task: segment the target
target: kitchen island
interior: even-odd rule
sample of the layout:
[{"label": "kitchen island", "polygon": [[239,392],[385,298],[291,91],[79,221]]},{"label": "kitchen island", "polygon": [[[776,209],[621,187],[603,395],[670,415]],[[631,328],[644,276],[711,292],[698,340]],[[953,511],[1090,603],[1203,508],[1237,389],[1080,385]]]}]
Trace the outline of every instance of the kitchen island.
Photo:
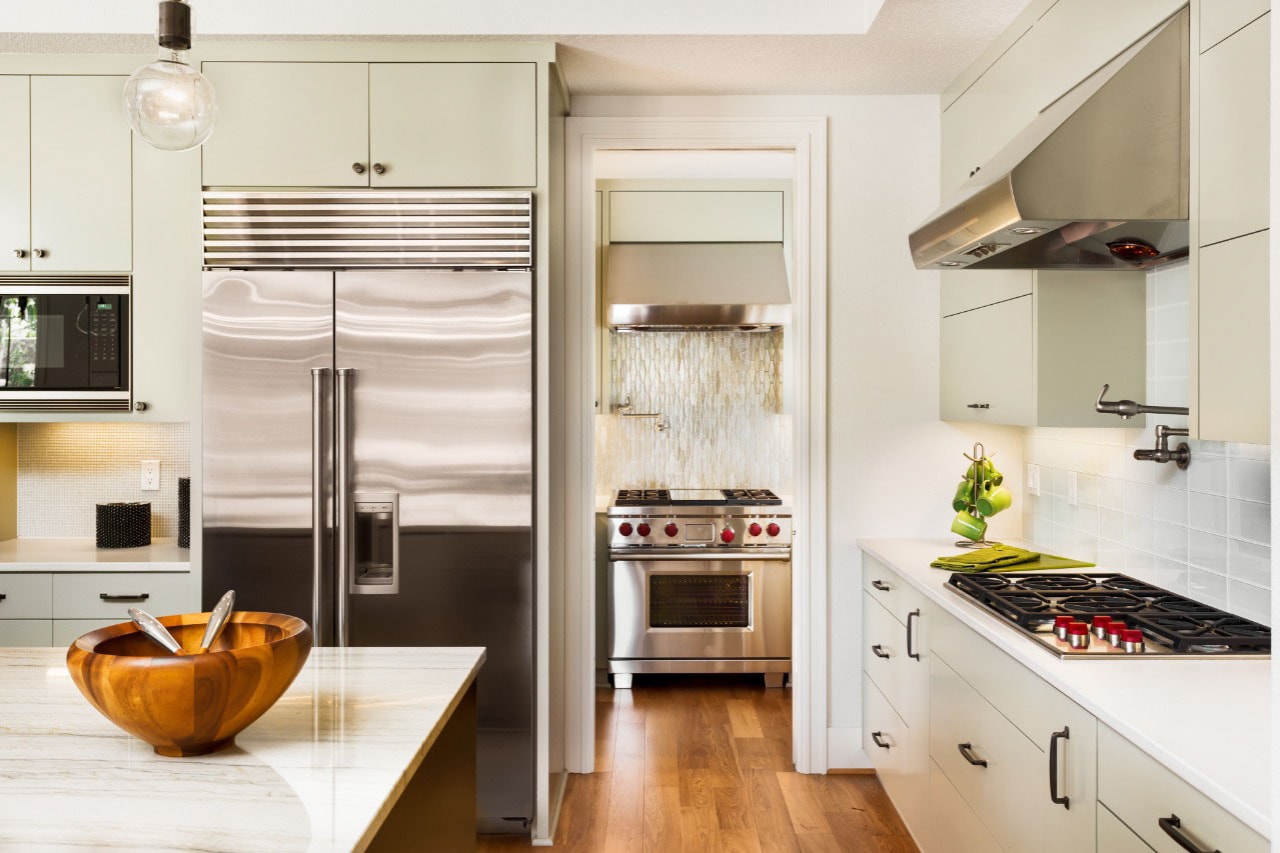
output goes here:
[{"label": "kitchen island", "polygon": [[472,850],[475,830],[475,677],[486,656],[480,648],[316,648],[289,690],[266,714],[236,737],[236,745],[213,755],[176,759],[155,755],[150,746],[115,727],[83,699],[66,670],[64,648],[0,649],[0,849],[84,849],[264,851],[322,851],[426,849]]}]

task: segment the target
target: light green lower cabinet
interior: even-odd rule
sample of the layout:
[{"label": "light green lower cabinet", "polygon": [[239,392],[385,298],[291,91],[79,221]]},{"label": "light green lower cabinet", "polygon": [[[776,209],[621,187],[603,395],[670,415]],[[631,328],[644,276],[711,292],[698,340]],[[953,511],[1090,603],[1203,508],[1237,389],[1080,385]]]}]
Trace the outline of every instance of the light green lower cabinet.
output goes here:
[{"label": "light green lower cabinet", "polygon": [[43,647],[51,645],[51,621],[46,619],[20,619],[18,620],[0,620],[0,647]]},{"label": "light green lower cabinet", "polygon": [[1109,853],[1151,853],[1152,848],[1145,843],[1109,810],[1103,805],[1099,805],[1097,812],[1097,850]]},{"label": "light green lower cabinet", "polygon": [[935,762],[929,760],[928,807],[931,822],[923,835],[917,833],[915,837],[922,849],[928,853],[1000,853],[1001,849],[995,839]]}]

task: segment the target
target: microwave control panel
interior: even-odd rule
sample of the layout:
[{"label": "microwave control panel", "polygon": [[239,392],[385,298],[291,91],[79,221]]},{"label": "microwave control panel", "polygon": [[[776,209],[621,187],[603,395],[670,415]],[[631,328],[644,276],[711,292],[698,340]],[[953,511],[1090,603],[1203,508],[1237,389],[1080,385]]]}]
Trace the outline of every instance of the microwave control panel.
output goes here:
[{"label": "microwave control panel", "polygon": [[120,388],[121,384],[119,349],[120,345],[120,323],[121,299],[117,296],[90,297],[89,314],[90,361],[90,386],[94,388]]}]

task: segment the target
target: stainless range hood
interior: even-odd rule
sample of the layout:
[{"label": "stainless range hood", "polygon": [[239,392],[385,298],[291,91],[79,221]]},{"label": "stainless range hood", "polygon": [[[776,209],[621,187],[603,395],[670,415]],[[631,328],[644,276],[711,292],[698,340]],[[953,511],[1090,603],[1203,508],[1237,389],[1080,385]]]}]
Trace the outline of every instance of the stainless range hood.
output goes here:
[{"label": "stainless range hood", "polygon": [[1189,241],[1189,12],[1184,8],[1048,107],[1019,135],[980,169],[952,198],[909,236],[914,265],[922,269],[1143,269],[1185,257]]},{"label": "stainless range hood", "polygon": [[765,331],[786,323],[790,320],[790,295],[782,243],[610,243],[606,255],[605,292],[608,325],[622,331],[656,331],[685,329]]}]

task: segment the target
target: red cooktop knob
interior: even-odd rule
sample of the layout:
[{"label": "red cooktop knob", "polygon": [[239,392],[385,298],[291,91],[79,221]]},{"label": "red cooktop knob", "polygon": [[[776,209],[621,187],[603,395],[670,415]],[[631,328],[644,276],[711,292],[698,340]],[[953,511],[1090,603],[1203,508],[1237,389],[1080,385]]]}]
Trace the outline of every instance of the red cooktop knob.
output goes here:
[{"label": "red cooktop knob", "polygon": [[724,543],[731,543],[735,538],[735,533],[731,528],[727,527],[722,530],[720,537]]},{"label": "red cooktop knob", "polygon": [[628,522],[622,522],[619,526],[619,533],[624,536],[630,536],[633,531],[633,526]]},{"label": "red cooktop knob", "polygon": [[1068,635],[1086,635],[1090,632],[1088,626],[1082,622],[1074,621],[1069,623],[1068,628]]},{"label": "red cooktop knob", "polygon": [[666,524],[664,531],[668,537],[675,537],[679,530],[678,526],[674,522]]},{"label": "red cooktop knob", "polygon": [[754,522],[750,524],[748,529],[751,536],[755,537],[760,535],[763,529],[759,523]]},{"label": "red cooktop knob", "polygon": [[770,537],[774,537],[778,536],[781,530],[780,526],[776,523],[771,523],[766,526],[766,531]]},{"label": "red cooktop knob", "polygon": [[637,530],[638,534],[642,537],[647,537],[650,535],[651,529],[650,525],[646,523],[642,523],[638,525]]}]

